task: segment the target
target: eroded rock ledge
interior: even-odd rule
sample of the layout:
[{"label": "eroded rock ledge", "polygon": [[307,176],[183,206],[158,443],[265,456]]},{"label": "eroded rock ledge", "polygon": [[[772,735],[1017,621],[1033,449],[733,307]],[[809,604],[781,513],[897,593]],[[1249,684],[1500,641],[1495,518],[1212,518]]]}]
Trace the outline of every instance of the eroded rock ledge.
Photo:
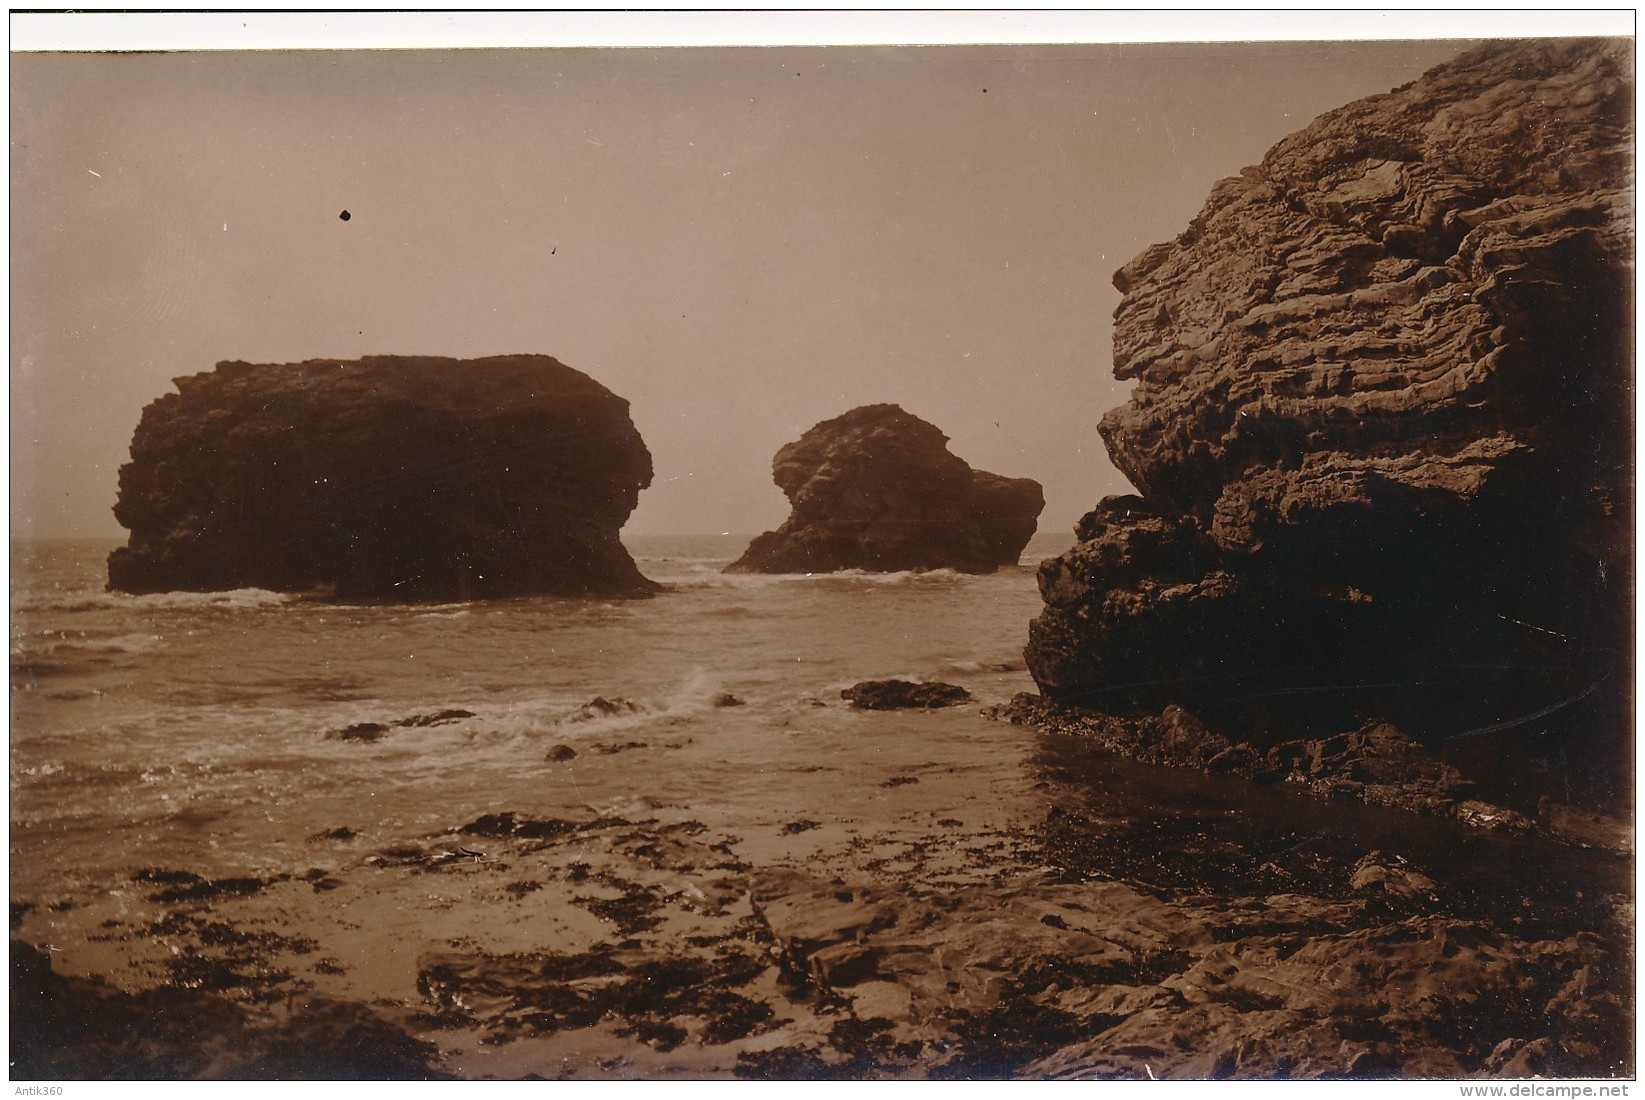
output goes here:
[{"label": "eroded rock ledge", "polygon": [[224,361],[213,371],[175,380],[178,389],[146,407],[121,474],[116,518],[131,531],[130,542],[109,560],[109,586],[128,592],[261,588],[279,591],[332,589],[339,598],[395,600],[488,598],[528,595],[641,596],[656,590],[638,571],[617,535],[652,476],[651,457],[628,415],[628,403],[588,377],[544,355],[513,355],[474,360],[388,356],[269,365]]},{"label": "eroded rock ledge", "polygon": [[947,437],[933,425],[893,404],[862,406],[815,426],[776,453],[772,477],[792,502],[791,516],[776,530],[758,536],[727,572],[768,573],[810,573],[857,569],[880,572],[947,568],[969,573],[989,573],[1004,565],[1015,565],[1034,531],[1045,500],[1039,483],[975,470],[947,450]]},{"label": "eroded rock ledge", "polygon": [[1116,274],[1115,376],[1136,382],[1131,400],[1100,424],[1112,458],[1141,494],[1107,499],[1077,526],[1078,545],[1040,570],[1045,609],[1031,629],[1027,665],[1048,698],[1110,713],[1146,717],[1174,705],[1260,755],[1284,740],[1335,735],[1383,722],[1435,747],[1508,800],[1534,801],[1537,786],[1583,784],[1587,802],[1627,803],[1632,566],[1632,70],[1628,42],[1572,40],[1495,45],[1471,52],[1404,87],[1330,112],[1273,148],[1260,164],[1215,186],[1202,212],[1176,240],[1150,248]]}]

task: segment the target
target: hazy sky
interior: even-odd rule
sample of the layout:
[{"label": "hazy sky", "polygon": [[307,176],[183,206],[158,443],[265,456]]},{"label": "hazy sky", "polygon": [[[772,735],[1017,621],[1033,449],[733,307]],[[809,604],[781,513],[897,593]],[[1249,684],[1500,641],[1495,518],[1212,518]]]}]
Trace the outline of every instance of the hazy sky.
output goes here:
[{"label": "hazy sky", "polygon": [[815,423],[867,402],[895,402],[938,425],[972,466],[1041,481],[1048,500],[1041,531],[1065,530],[1102,495],[1123,490],[1094,426],[1127,392],[1110,374],[1111,273],[1147,246],[1180,233],[1213,185],[1325,110],[1408,81],[1463,46],[1434,41],[1313,44],[78,54],[12,55],[12,533],[20,535],[121,535],[109,510],[142,406],[221,359],[273,362],[379,354],[549,353],[627,398],[657,469],[627,532],[758,531],[777,525],[788,506],[769,476],[772,453]]}]

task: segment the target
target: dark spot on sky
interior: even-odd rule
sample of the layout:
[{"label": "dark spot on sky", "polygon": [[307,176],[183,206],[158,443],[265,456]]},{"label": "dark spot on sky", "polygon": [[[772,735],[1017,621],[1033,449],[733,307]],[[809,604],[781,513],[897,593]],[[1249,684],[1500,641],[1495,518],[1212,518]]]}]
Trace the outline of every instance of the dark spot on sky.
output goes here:
[{"label": "dark spot on sky", "polygon": [[351,215],[349,211],[345,209],[339,215],[340,220],[347,222],[351,219]]}]

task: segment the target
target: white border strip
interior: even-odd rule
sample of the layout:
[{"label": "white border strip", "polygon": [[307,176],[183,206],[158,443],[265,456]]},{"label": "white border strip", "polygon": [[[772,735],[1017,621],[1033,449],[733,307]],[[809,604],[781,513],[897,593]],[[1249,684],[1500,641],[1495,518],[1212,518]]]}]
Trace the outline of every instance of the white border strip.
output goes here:
[{"label": "white border strip", "polygon": [[827,45],[1098,43],[1255,40],[1274,41],[1512,37],[1634,36],[1635,9],[1573,11],[1484,9],[1419,10],[1107,11],[980,10],[746,11],[442,12],[349,11],[318,13],[240,12],[139,12],[11,13],[10,49],[17,51],[552,47],[632,47],[750,45],[818,46]]}]

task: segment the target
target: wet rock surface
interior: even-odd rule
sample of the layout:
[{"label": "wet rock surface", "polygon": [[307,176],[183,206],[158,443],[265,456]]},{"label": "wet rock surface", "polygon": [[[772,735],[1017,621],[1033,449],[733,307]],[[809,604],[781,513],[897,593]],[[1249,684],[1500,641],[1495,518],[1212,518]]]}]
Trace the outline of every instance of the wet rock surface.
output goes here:
[{"label": "wet rock surface", "polygon": [[[217,994],[226,986],[191,977],[179,977],[174,984],[132,994],[93,980],[64,977],[53,972],[49,954],[13,938],[10,945],[11,1073],[16,1080],[166,1080],[189,1079],[309,1080],[449,1080],[434,1064],[439,1054],[435,1045],[416,1038],[363,1004],[292,994],[283,1014],[258,1013]],[[245,986],[243,977],[228,984]]]},{"label": "wet rock surface", "polygon": [[941,682],[916,682],[894,679],[878,681],[864,681],[841,691],[841,697],[860,709],[884,710],[895,709],[928,709],[958,705],[970,700],[971,694],[963,687]]},{"label": "wet rock surface", "polygon": [[130,462],[121,469],[116,517],[132,536],[109,560],[109,586],[125,592],[259,588],[281,591],[325,590],[347,600],[459,599],[538,595],[647,596],[656,587],[640,575],[617,536],[652,477],[651,457],[629,418],[627,403],[588,377],[547,356],[517,355],[474,360],[389,356],[270,365],[224,362],[211,372],[176,379],[178,390],[148,405],[133,437]]},{"label": "wet rock surface", "polygon": [[1262,751],[1205,725],[1183,708],[1171,705],[1161,715],[1117,716],[1052,702],[1024,693],[1005,706],[991,710],[991,716],[1063,735],[1083,737],[1105,750],[1151,764],[1194,768],[1210,775],[1237,775],[1261,785],[1281,784],[1327,800],[1351,799],[1423,815],[1457,818],[1474,826],[1524,832],[1543,827],[1580,844],[1584,838],[1617,851],[1631,851],[1628,830],[1616,819],[1585,815],[1567,821],[1569,808],[1545,798],[1528,814],[1476,798],[1482,784],[1467,778],[1440,754],[1386,723],[1372,723],[1332,736],[1281,740]]},{"label": "wet rock surface", "polygon": [[1004,565],[1015,565],[1034,531],[1045,500],[1039,483],[975,470],[947,449],[947,437],[933,425],[893,404],[863,406],[817,425],[778,451],[773,464],[773,478],[792,504],[791,516],[776,530],[758,536],[728,571],[752,573],[810,573],[857,569],[882,572],[947,568],[969,573],[989,573]]},{"label": "wet rock surface", "polygon": [[376,742],[391,732],[393,728],[423,728],[451,723],[474,717],[473,712],[455,708],[448,708],[435,713],[416,715],[388,722],[366,721],[329,731],[325,735],[328,739],[361,742]]},{"label": "wet rock surface", "polygon": [[1044,612],[1032,626],[1026,660],[1046,697],[1114,715],[1159,715],[1173,705],[1260,756],[1300,734],[1329,738],[1382,722],[1446,755],[1449,763],[1522,812],[1547,791],[1582,788],[1564,800],[1615,810],[1627,804],[1632,565],[1632,63],[1626,42],[1565,40],[1491,45],[1435,69],[1413,84],[1336,109],[1274,147],[1260,164],[1215,186],[1202,212],[1176,240],[1152,247],[1119,272],[1113,372],[1136,388],[1100,425],[1111,457],[1141,494],[1107,499],[1078,524],[1078,545],[1040,570]]},{"label": "wet rock surface", "polygon": [[[1562,843],[1542,832],[1497,831],[1220,775],[1143,765],[1109,754],[1083,733],[1038,734],[1031,749],[1036,798],[1004,829],[936,813],[956,793],[927,776],[923,828],[860,834],[830,816],[724,831],[677,811],[549,817],[498,809],[410,842],[335,831],[313,838],[316,866],[301,874],[233,874],[146,867],[131,876],[141,907],[112,909],[109,895],[13,900],[13,1051],[30,1077],[329,1076],[647,1079],[1394,1078],[1513,1075],[1625,1077],[1632,1072],[1631,866],[1626,854]],[[53,971],[49,924],[73,915],[137,960],[118,988]],[[310,1062],[292,1061],[297,1042],[316,1044]]]}]

